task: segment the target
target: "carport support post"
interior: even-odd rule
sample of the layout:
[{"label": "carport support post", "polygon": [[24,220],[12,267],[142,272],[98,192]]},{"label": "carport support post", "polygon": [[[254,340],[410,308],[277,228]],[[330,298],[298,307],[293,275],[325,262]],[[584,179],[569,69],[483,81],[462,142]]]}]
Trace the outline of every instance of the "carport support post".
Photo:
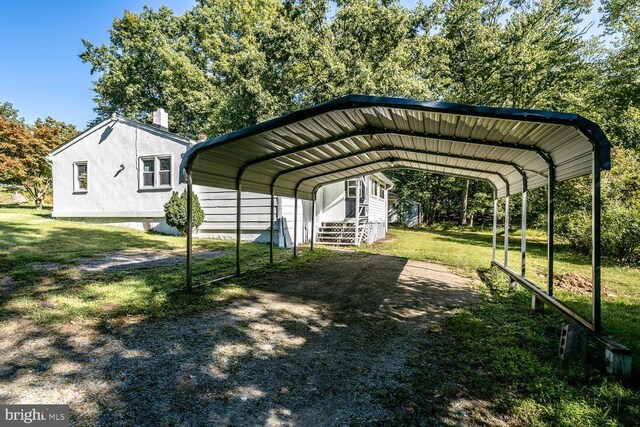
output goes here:
[{"label": "carport support post", "polygon": [[354,240],[354,244],[359,247],[359,226],[360,218],[359,220],[360,203],[359,205],[360,199],[360,180],[359,177],[356,181],[356,192],[355,209]]},{"label": "carport support post", "polygon": [[312,196],[312,200],[311,215],[312,215],[311,222],[311,227],[310,246],[310,250],[313,251],[314,249],[314,243],[315,227],[316,205],[316,196],[317,192],[315,191],[314,191]]},{"label": "carport support post", "polygon": [[593,152],[592,189],[592,281],[593,285],[592,306],[592,315],[594,330],[599,333],[601,329],[601,211],[600,162],[599,153],[596,148]]},{"label": "carport support post", "polygon": [[293,257],[296,258],[297,256],[297,234],[298,212],[298,190],[296,187],[295,191],[294,206],[294,224],[293,253]]},{"label": "carport support post", "polygon": [[553,284],[554,262],[554,227],[555,205],[554,201],[555,195],[555,168],[550,164],[548,172],[548,238],[547,247],[548,269],[548,295],[553,297]]},{"label": "carport support post", "polygon": [[497,228],[498,206],[498,199],[497,192],[494,188],[493,197],[493,225],[492,248],[492,260],[496,260],[497,236]]},{"label": "carport support post", "polygon": [[192,183],[191,171],[188,167],[186,170],[187,186],[187,243],[186,266],[186,285],[188,289],[192,287],[192,210],[192,196],[193,198]]},{"label": "carport support post", "polygon": [[505,199],[505,208],[504,231],[504,263],[505,267],[508,267],[508,254],[509,232],[509,201],[510,197],[508,188]]},{"label": "carport support post", "polygon": [[241,193],[241,184],[239,178],[236,183],[236,201],[237,205],[236,220],[236,276],[240,276],[241,271],[240,264],[240,251],[241,229],[241,204],[242,200]]},{"label": "carport support post", "polygon": [[274,246],[274,227],[275,223],[274,218],[274,189],[272,184],[270,191],[270,233],[269,238],[270,236],[269,255],[269,263],[272,265],[274,261],[274,256],[273,252]]},{"label": "carport support post", "polygon": [[526,177],[523,181],[522,201],[521,212],[521,276],[524,278],[526,275],[526,239],[527,217],[527,184]]}]

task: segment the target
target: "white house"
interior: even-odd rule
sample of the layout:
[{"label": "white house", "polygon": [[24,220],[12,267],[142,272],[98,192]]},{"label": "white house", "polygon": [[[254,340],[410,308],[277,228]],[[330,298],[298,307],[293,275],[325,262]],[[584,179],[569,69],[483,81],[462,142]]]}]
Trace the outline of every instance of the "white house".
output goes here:
[{"label": "white house", "polygon": [[[101,122],[51,152],[48,157],[53,169],[53,217],[130,227],[166,233],[177,233],[164,220],[164,205],[170,198],[172,191],[182,192],[186,185],[180,183],[179,170],[180,161],[187,148],[196,142],[168,131],[168,115],[161,109],[154,113],[154,124],[150,125],[115,116]],[[315,226],[316,239],[319,243],[350,244],[373,241],[385,236],[387,225],[388,193],[391,183],[382,173],[349,181],[329,184],[319,190],[317,196]],[[236,220],[236,191],[209,187],[193,186],[205,213],[205,220],[196,233],[197,237],[235,238]],[[242,239],[246,240],[268,242],[270,222],[270,195],[242,192]],[[290,246],[292,242],[294,218],[294,198],[276,197],[274,231],[276,241],[279,246]],[[298,243],[308,242],[311,231],[311,202],[298,201]]]}]

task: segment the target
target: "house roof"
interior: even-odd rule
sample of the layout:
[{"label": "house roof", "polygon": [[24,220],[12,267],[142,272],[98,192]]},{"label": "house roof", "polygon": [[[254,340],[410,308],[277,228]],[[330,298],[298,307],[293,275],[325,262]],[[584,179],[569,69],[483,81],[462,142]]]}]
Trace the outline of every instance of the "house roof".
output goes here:
[{"label": "house roof", "polygon": [[142,129],[148,132],[156,134],[172,140],[183,145],[188,146],[195,144],[195,142],[185,137],[173,133],[158,127],[140,122],[135,120],[117,116],[114,115],[109,118],[104,120],[84,131],[69,141],[66,142],[57,147],[49,153],[48,158],[51,158],[94,132],[106,127],[111,126],[116,123],[122,123]]},{"label": "house roof", "polygon": [[268,194],[273,186],[273,194],[311,199],[315,190],[324,184],[390,169],[406,168],[459,177],[487,181],[500,196],[521,192],[525,188],[533,189],[547,185],[549,170],[555,172],[555,181],[562,181],[591,173],[594,155],[598,158],[602,169],[610,169],[610,143],[598,125],[578,115],[544,111],[496,108],[439,102],[428,102],[397,98],[350,95],[308,108],[197,144],[188,150],[182,160],[182,167],[191,169],[193,183],[231,189],[240,181],[243,190]]}]

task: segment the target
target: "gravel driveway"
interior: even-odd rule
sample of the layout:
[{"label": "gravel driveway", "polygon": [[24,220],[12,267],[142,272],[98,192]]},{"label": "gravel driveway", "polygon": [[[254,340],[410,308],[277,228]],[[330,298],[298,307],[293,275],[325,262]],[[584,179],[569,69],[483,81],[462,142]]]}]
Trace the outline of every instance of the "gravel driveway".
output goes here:
[{"label": "gravel driveway", "polygon": [[335,257],[307,264],[296,270],[269,274],[259,279],[249,296],[205,313],[180,318],[153,321],[131,318],[125,325],[116,327],[72,324],[56,327],[38,327],[22,319],[5,321],[0,339],[0,402],[21,402],[70,403],[74,425],[375,425],[392,423],[395,412],[407,409],[390,405],[386,395],[403,388],[412,368],[407,361],[429,346],[434,335],[440,333],[441,321],[453,307],[472,303],[477,297],[464,280],[441,266],[392,257],[372,255]]}]

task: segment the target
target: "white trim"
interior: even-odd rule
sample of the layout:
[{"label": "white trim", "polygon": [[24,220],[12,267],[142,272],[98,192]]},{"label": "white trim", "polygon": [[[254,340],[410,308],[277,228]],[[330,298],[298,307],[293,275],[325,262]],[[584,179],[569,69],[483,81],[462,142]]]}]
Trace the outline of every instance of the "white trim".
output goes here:
[{"label": "white trim", "polygon": [[390,180],[384,173],[380,172],[374,174],[372,175],[384,182],[388,187],[388,189],[391,189],[393,186],[393,181]]},{"label": "white trim", "polygon": [[[173,177],[174,167],[174,154],[154,154],[152,155],[144,155],[138,157],[138,191],[155,191],[170,190],[174,188],[174,181]],[[159,185],[160,181],[160,159],[167,159],[168,157],[170,164],[169,177],[170,181],[169,185]],[[144,161],[153,159],[153,179],[154,185],[150,186],[144,184]]]},{"label": "white trim", "polygon": [[[83,160],[79,161],[73,161],[73,168],[72,194],[84,194],[88,193],[89,179],[89,173],[88,175],[89,170],[88,166],[89,160]],[[78,169],[79,165],[84,165],[86,168],[86,188],[83,189],[79,187],[78,178],[79,178]]]},{"label": "white trim", "polygon": [[52,217],[57,218],[81,218],[85,217],[89,218],[110,218],[114,217],[121,218],[164,218],[165,214],[164,211],[77,211],[61,212],[53,210]]},{"label": "white trim", "polygon": [[47,155],[47,159],[51,161],[51,158],[72,145],[94,132],[104,127],[110,123],[115,121],[112,117],[103,121],[81,133],[74,138],[69,141],[64,143],[57,147]]},{"label": "white trim", "polygon": [[143,129],[151,133],[158,133],[176,142],[188,147],[195,144],[195,141],[185,137],[175,134],[163,129],[134,120],[116,116],[107,119],[86,130],[70,140],[57,147],[48,154],[46,158],[51,161],[52,157],[81,140],[92,133],[104,127],[109,124],[121,123]]}]

